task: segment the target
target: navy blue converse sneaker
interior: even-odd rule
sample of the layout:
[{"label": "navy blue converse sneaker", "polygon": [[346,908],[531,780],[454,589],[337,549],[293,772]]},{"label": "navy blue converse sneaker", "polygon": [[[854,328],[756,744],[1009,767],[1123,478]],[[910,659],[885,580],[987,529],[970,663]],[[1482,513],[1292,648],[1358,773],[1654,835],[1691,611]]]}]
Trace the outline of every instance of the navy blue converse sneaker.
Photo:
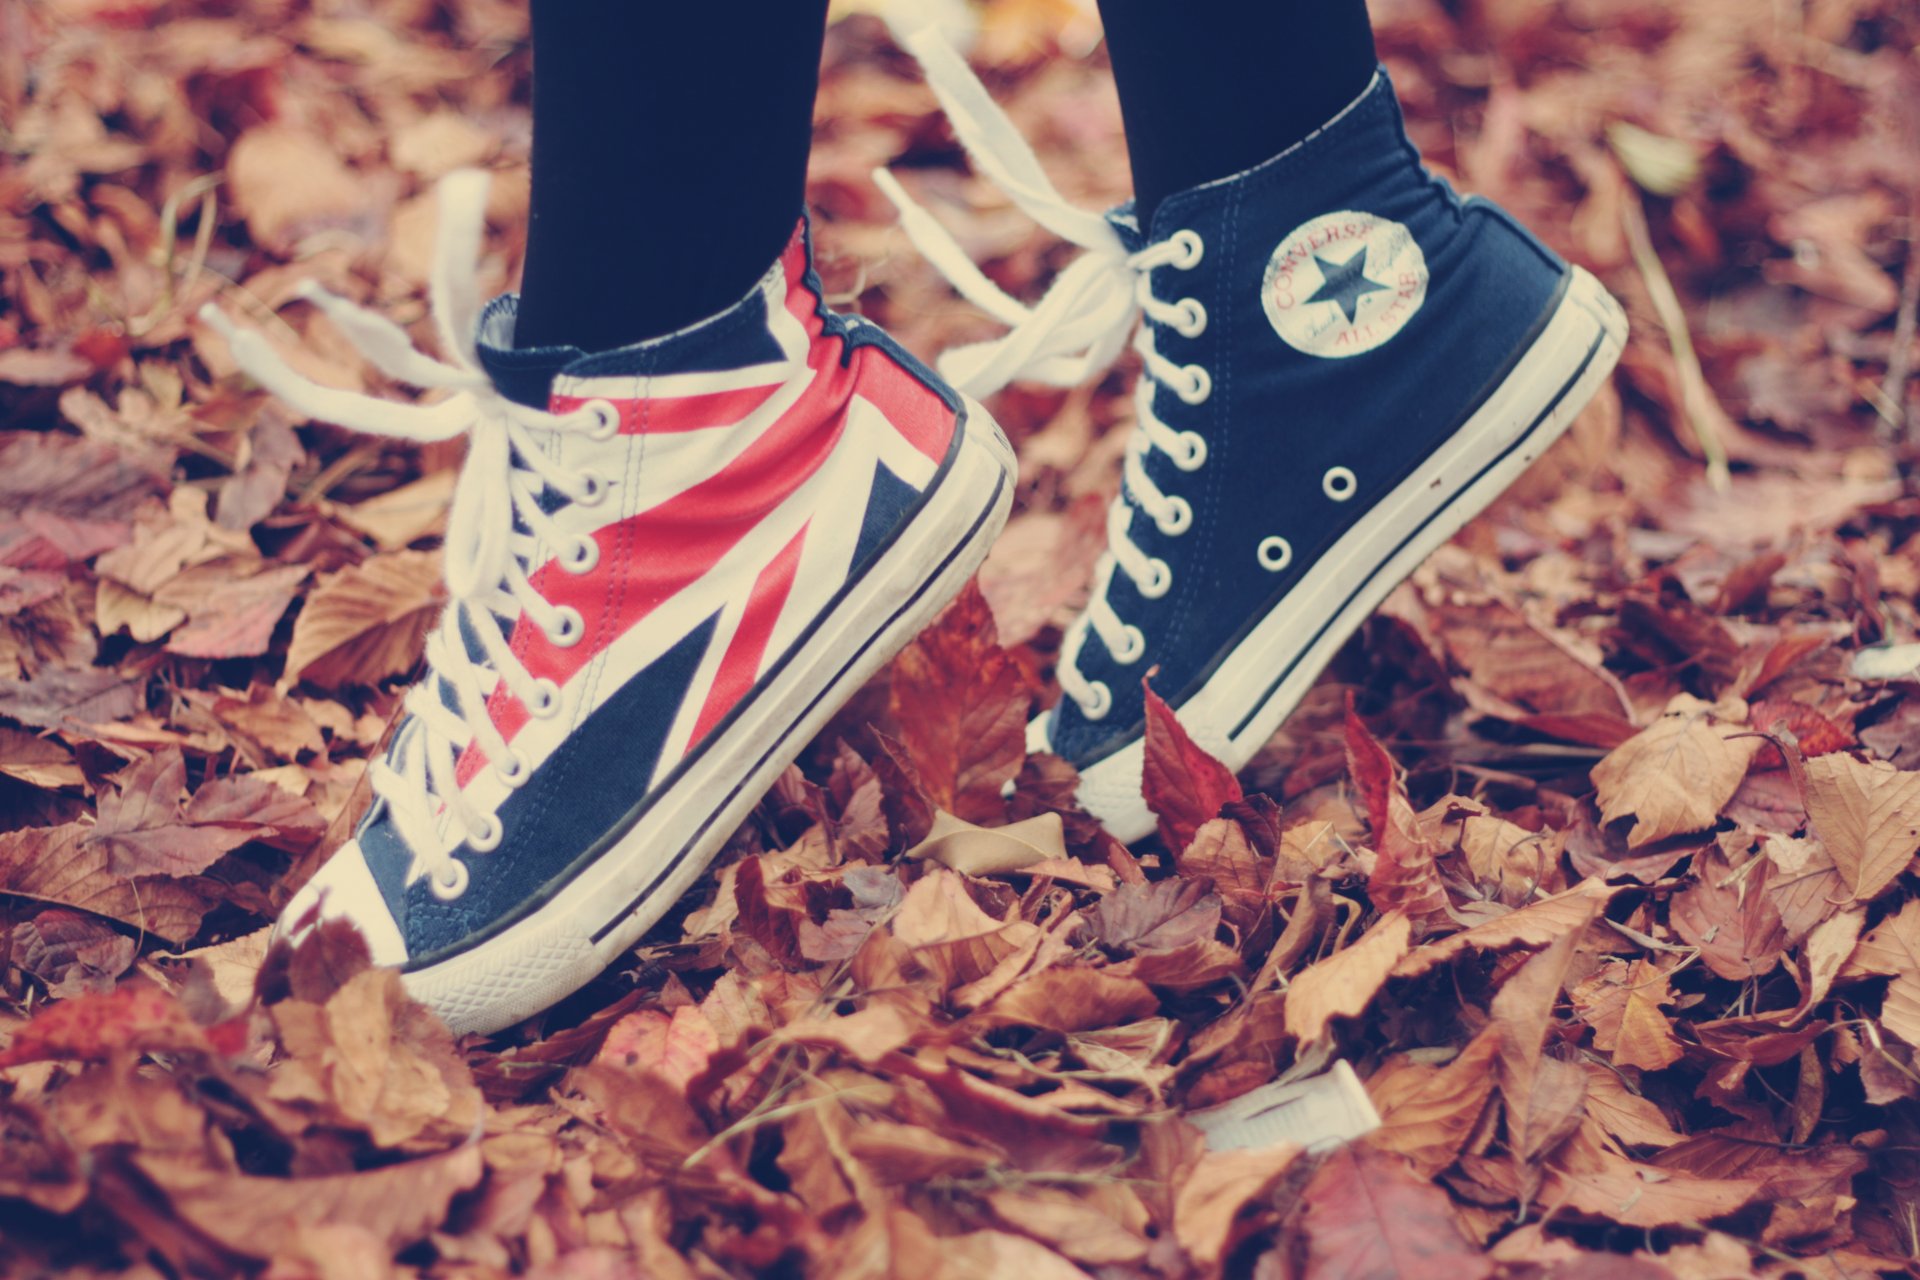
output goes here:
[{"label": "navy blue converse sneaker", "polygon": [[1613,369],[1626,337],[1625,314],[1591,275],[1562,261],[1493,203],[1464,199],[1425,169],[1407,137],[1387,73],[1317,133],[1253,169],[1167,198],[1144,226],[1124,207],[1100,222],[1062,202],[1013,128],[937,36],[906,35],[978,166],[1043,224],[1089,250],[1029,309],[988,283],[943,230],[885,179],[916,242],[964,293],[1012,327],[1002,339],[949,354],[941,371],[981,397],[1015,377],[1068,385],[1105,367],[1130,331],[1142,362],[1135,429],[1088,608],[1066,636],[1058,663],[1061,702],[1031,725],[1030,749],[1058,753],[1081,771],[1080,801],[1120,839],[1142,838],[1155,825],[1141,795],[1145,675],[1199,744],[1238,769],[1278,728],[1343,642],[1401,579],[1502,491],[1563,432]]},{"label": "navy blue converse sneaker", "polygon": [[964,585],[1006,518],[1014,458],[994,422],[873,328],[825,309],[803,221],[785,252],[738,305],[685,331],[611,352],[512,349],[516,299],[499,298],[480,315],[471,279],[481,243],[484,178],[461,173],[442,186],[441,247],[432,293],[446,364],[416,353],[399,327],[317,289],[307,293],[387,375],[452,395],[417,407],[319,387],[296,374],[261,340],[209,312],[244,370],[312,418],[412,441],[466,438],[468,453],[449,517],[444,564],[450,604],[427,646],[428,674],[405,698],[406,717],[370,774],[376,801],[355,834],[287,907],[280,932],[295,936],[323,917],[346,917],[366,935],[375,961],[401,967],[409,988],[458,1031],[494,1031],[560,1000],[621,955],[687,889],[765,790],[827,719]]}]

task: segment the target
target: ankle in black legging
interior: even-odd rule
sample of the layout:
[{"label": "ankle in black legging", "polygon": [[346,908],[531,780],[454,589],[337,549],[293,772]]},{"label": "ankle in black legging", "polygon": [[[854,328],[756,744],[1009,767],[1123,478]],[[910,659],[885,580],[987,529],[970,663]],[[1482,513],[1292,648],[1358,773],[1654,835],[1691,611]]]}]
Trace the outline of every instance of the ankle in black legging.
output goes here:
[{"label": "ankle in black legging", "polygon": [[734,0],[728,3],[661,3],[656,0],[533,0],[533,139],[531,216],[515,343],[520,348],[566,345],[599,351],[669,333],[724,309],[744,295],[785,245],[801,212],[827,0]]},{"label": "ankle in black legging", "polygon": [[[515,345],[603,350],[662,335],[720,311],[742,296],[783,247],[801,210],[827,0],[754,0],[724,4],[533,0],[534,124],[531,219]],[[1364,0],[1101,0],[1142,218],[1168,194],[1256,165],[1319,127],[1365,88],[1376,59]]]}]

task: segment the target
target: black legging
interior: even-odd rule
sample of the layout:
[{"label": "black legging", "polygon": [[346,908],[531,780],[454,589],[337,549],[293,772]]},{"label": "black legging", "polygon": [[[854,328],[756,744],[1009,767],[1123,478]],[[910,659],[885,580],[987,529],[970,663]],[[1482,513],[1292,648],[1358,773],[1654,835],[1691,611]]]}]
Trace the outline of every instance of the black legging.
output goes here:
[{"label": "black legging", "polygon": [[[742,295],[782,248],[802,204],[827,0],[747,0],[662,4],[647,0],[532,0],[534,111],[531,216],[516,346],[568,345],[600,351],[670,332],[722,309]],[[1137,202],[1144,214],[1170,193],[1253,166],[1310,133],[1363,90],[1376,58],[1364,0],[1099,0],[1128,141]]]}]

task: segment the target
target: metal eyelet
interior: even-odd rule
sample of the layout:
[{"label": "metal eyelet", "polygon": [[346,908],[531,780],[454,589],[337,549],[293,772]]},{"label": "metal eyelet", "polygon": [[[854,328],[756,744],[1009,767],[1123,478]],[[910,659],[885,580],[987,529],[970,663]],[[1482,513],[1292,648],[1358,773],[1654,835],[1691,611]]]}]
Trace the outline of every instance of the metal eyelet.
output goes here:
[{"label": "metal eyelet", "polygon": [[557,714],[562,705],[562,693],[558,683],[549,678],[543,677],[536,681],[536,695],[527,705],[529,714],[536,718],[545,719]]},{"label": "metal eyelet", "polygon": [[1328,470],[1323,478],[1323,490],[1330,499],[1340,502],[1344,502],[1352,498],[1357,491],[1357,479],[1353,471],[1343,466],[1337,466]]},{"label": "metal eyelet", "polygon": [[1094,682],[1090,688],[1094,699],[1090,702],[1078,702],[1082,717],[1091,721],[1097,721],[1102,719],[1112,710],[1113,700],[1110,687],[1103,682]]},{"label": "metal eyelet", "polygon": [[502,783],[510,789],[517,789],[531,778],[532,768],[523,755],[510,750],[503,761],[495,763],[493,767],[495,774]]},{"label": "metal eyelet", "polygon": [[557,647],[566,648],[577,644],[585,635],[584,619],[578,610],[570,606],[563,606],[560,610],[559,629],[546,632],[549,641]]},{"label": "metal eyelet", "polygon": [[1178,434],[1183,446],[1183,452],[1171,455],[1175,466],[1182,471],[1191,472],[1200,468],[1206,461],[1208,454],[1208,447],[1205,438],[1196,432],[1186,431]]},{"label": "metal eyelet", "polygon": [[497,849],[501,843],[504,832],[503,825],[498,818],[492,815],[483,815],[483,821],[487,824],[481,831],[472,833],[467,836],[465,843],[470,850],[477,853],[489,853]]},{"label": "metal eyelet", "polygon": [[1122,665],[1130,665],[1140,660],[1146,653],[1146,642],[1144,634],[1138,626],[1128,625],[1123,629],[1127,644],[1122,648],[1110,648],[1110,653],[1114,660]]},{"label": "metal eyelet", "polygon": [[448,871],[447,878],[443,880],[438,871],[428,877],[429,888],[434,897],[442,901],[452,901],[463,895],[470,882],[470,871],[465,863],[455,859],[447,863]]},{"label": "metal eyelet", "polygon": [[588,473],[584,476],[585,488],[583,492],[571,500],[578,506],[587,507],[595,506],[604,500],[611,484],[598,473]]},{"label": "metal eyelet", "polygon": [[589,439],[599,442],[610,441],[618,435],[622,420],[619,409],[611,401],[604,399],[595,399],[582,406],[595,417],[595,423],[586,433]]},{"label": "metal eyelet", "polygon": [[1182,229],[1170,237],[1170,242],[1180,250],[1182,257],[1173,261],[1171,265],[1183,270],[1188,270],[1197,266],[1203,257],[1205,247],[1203,238],[1196,232],[1190,229]]},{"label": "metal eyelet", "polygon": [[1183,372],[1187,375],[1188,383],[1186,387],[1174,387],[1175,393],[1183,402],[1191,406],[1196,406],[1204,402],[1209,398],[1212,388],[1211,376],[1207,369],[1197,364],[1191,364],[1184,367]]},{"label": "metal eyelet", "polygon": [[1279,572],[1287,568],[1291,561],[1293,553],[1289,541],[1276,535],[1265,538],[1258,544],[1257,555],[1261,566],[1271,572]]},{"label": "metal eyelet", "polygon": [[1197,338],[1206,330],[1209,318],[1203,303],[1199,299],[1188,297],[1176,304],[1182,311],[1182,318],[1173,325],[1177,332],[1188,339]]},{"label": "metal eyelet", "polygon": [[1191,504],[1185,499],[1177,496],[1172,496],[1167,499],[1166,513],[1165,518],[1155,516],[1155,523],[1162,534],[1169,537],[1179,536],[1191,527],[1193,516]]},{"label": "metal eyelet", "polygon": [[1153,576],[1145,583],[1136,585],[1140,595],[1148,599],[1158,599],[1164,597],[1172,586],[1173,576],[1171,569],[1164,560],[1153,558],[1148,562]]},{"label": "metal eyelet", "polygon": [[559,562],[567,572],[577,575],[588,573],[597,566],[600,558],[600,549],[595,539],[582,535],[573,539],[567,551],[559,555]]}]

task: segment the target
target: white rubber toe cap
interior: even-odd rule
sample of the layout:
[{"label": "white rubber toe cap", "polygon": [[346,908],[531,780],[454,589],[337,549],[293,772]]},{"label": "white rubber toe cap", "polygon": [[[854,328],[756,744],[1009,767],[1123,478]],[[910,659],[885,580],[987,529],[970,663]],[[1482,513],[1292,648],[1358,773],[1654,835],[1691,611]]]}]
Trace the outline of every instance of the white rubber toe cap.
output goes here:
[{"label": "white rubber toe cap", "polygon": [[367,940],[374,964],[397,965],[407,960],[406,944],[356,840],[344,844],[297,894],[282,915],[275,932],[297,944],[296,924],[311,916],[315,919],[347,919],[357,926]]}]

